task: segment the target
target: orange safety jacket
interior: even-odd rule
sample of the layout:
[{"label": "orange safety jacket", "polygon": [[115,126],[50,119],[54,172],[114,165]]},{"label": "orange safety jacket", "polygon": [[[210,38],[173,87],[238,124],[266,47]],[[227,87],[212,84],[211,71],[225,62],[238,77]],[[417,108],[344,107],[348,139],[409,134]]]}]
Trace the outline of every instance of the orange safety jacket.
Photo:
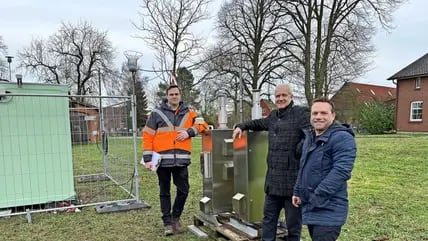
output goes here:
[{"label": "orange safety jacket", "polygon": [[196,124],[195,120],[197,116],[196,112],[180,103],[179,107],[175,111],[171,109],[165,101],[161,106],[153,110],[142,132],[143,140],[142,149],[143,147],[143,156],[144,162],[150,162],[151,160],[153,151],[162,155],[161,167],[186,166],[190,164],[191,154],[191,138],[181,141],[177,141],[176,138],[179,130],[186,130],[190,137],[193,137],[207,128],[207,124],[205,122],[202,124]]}]

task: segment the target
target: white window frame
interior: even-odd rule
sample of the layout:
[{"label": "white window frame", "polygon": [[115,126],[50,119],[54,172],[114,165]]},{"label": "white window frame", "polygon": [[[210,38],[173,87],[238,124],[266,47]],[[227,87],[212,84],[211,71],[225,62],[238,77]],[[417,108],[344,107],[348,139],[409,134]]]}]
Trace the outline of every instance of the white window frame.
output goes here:
[{"label": "white window frame", "polygon": [[[410,103],[410,121],[422,121],[423,117],[423,101],[414,101]],[[420,118],[418,119],[414,118],[414,112],[420,109]],[[420,106],[416,106],[420,104],[422,106],[418,107]]]},{"label": "white window frame", "polygon": [[421,78],[419,77],[417,77],[415,81],[415,89],[420,89],[421,87]]}]

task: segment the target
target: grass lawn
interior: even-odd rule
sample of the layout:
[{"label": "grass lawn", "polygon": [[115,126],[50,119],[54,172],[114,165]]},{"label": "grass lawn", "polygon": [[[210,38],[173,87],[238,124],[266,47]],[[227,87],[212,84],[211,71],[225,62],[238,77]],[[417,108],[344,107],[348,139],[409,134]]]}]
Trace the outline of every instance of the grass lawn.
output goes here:
[{"label": "grass lawn", "polygon": [[[349,183],[350,207],[350,212],[347,224],[343,228],[340,241],[367,241],[378,240],[401,241],[415,241],[428,240],[428,138],[424,136],[415,136],[410,138],[400,135],[390,135],[386,136],[361,136],[357,137],[358,155],[352,177]],[[152,209],[136,210],[127,212],[104,214],[97,214],[94,207],[86,207],[79,213],[61,213],[57,214],[45,213],[32,215],[32,224],[28,223],[24,217],[20,216],[0,219],[0,240],[14,240],[97,241],[139,241],[178,240],[189,241],[199,239],[190,232],[166,238],[162,236],[163,229],[159,210],[157,179],[156,175],[145,170],[140,165],[140,197],[151,205]],[[190,167],[190,179],[191,191],[183,215],[183,223],[188,225],[193,223],[193,214],[198,211],[199,201],[202,196],[202,189],[199,159],[199,154],[201,147],[200,139],[194,139],[193,163]],[[309,241],[305,226],[302,240]]]}]

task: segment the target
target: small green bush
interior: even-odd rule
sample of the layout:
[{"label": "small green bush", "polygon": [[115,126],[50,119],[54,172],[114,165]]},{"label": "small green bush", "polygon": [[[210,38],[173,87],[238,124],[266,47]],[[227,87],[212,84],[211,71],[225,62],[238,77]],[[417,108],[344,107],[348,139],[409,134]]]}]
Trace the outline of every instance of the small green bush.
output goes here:
[{"label": "small green bush", "polygon": [[395,110],[394,106],[386,104],[380,101],[371,102],[367,103],[361,107],[359,116],[360,120],[359,121],[361,129],[365,130],[371,134],[381,134],[394,129],[394,116]]}]

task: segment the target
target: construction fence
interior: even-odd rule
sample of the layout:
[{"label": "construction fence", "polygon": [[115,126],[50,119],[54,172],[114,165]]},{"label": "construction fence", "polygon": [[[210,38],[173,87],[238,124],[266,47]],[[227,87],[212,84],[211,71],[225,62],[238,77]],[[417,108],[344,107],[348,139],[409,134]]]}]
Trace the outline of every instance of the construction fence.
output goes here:
[{"label": "construction fence", "polygon": [[0,217],[16,215],[26,215],[29,222],[31,222],[31,214],[36,212],[59,211],[72,212],[77,211],[86,206],[95,206],[98,212],[106,212],[115,211],[119,208],[128,209],[150,207],[139,198],[137,149],[137,135],[136,126],[132,110],[135,109],[133,98],[129,96],[108,97],[104,96],[77,96],[67,95],[67,90],[64,86],[32,85],[19,89],[7,84],[0,84]]}]

